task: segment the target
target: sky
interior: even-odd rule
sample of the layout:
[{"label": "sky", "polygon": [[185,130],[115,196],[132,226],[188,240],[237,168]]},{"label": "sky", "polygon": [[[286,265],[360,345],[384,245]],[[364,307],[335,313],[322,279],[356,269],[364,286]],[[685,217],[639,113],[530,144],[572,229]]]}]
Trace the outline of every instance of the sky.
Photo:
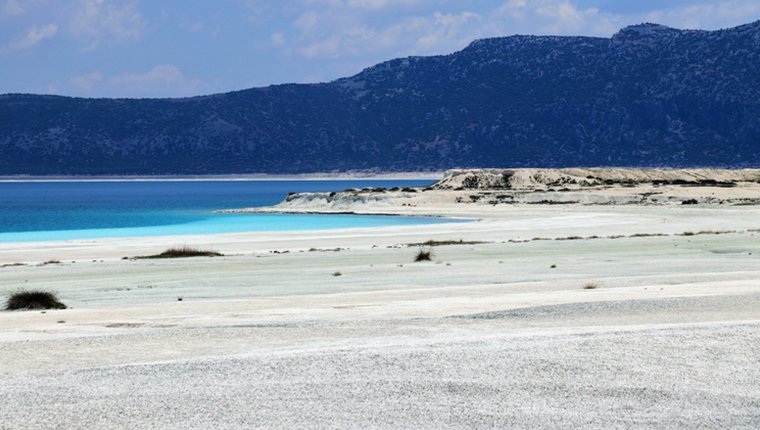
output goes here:
[{"label": "sky", "polygon": [[216,93],[274,84],[324,82],[355,74],[376,63],[404,56],[446,54],[462,49],[474,39],[518,34],[610,36],[624,26],[650,21],[678,28],[714,30],[760,20],[760,0],[293,0],[0,0],[0,93],[52,94],[87,97],[181,97]]}]

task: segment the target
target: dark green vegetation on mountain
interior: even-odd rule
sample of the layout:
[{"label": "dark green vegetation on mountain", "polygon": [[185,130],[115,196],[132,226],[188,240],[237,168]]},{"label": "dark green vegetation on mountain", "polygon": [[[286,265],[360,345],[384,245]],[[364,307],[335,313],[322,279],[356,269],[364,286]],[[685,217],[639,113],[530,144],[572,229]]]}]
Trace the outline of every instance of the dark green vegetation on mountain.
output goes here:
[{"label": "dark green vegetation on mountain", "polygon": [[486,167],[639,166],[702,166],[743,167],[760,165],[760,22],[721,31],[685,31],[649,24],[625,28],[611,38],[518,36],[475,41],[462,51],[450,55],[399,59],[379,64],[352,77],[322,84],[281,85],[185,99],[91,99],[13,94],[0,96],[0,174],[197,174],[257,172],[289,173],[365,169],[400,171],[476,166]]}]

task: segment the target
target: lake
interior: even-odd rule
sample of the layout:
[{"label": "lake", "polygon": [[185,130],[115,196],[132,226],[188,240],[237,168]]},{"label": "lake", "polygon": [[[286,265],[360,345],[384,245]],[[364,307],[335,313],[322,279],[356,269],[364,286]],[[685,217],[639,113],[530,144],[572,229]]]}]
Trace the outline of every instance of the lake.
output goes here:
[{"label": "lake", "polygon": [[77,182],[0,182],[0,242],[35,241],[201,234],[328,229],[423,224],[447,222],[437,218],[349,215],[233,214],[222,214],[213,212],[221,209],[266,206],[280,202],[291,192],[340,191],[348,188],[422,186],[430,184],[433,180],[343,180],[279,181],[139,181]]}]

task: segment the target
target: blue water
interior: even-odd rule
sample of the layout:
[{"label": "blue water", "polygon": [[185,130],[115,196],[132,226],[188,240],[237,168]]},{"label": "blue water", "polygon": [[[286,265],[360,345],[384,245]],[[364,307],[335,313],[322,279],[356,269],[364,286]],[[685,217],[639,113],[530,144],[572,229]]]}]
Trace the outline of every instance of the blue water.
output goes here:
[{"label": "blue water", "polygon": [[272,205],[282,201],[289,192],[328,191],[340,191],[348,188],[410,186],[428,185],[431,181],[409,180],[340,180],[336,181],[164,181],[130,182],[34,182],[0,183],[0,242],[62,240],[100,238],[272,231],[283,231],[425,224],[445,221],[431,218],[336,215],[220,214],[213,211],[223,209]]}]

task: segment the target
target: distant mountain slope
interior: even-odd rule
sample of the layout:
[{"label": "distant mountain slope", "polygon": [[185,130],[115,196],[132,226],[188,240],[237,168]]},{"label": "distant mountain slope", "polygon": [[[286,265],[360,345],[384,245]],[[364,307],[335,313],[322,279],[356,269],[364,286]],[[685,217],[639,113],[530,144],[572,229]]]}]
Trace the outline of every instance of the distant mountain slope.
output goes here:
[{"label": "distant mountain slope", "polygon": [[281,85],[185,99],[91,99],[13,94],[0,96],[0,174],[140,174],[277,172],[286,173],[360,169],[415,170],[478,166],[498,167],[629,166],[704,166],[737,167],[760,166],[760,22],[717,31],[683,31],[652,24],[627,27],[611,38],[518,36],[475,41],[463,51],[444,56],[398,59],[376,65],[352,77],[323,84]]}]

